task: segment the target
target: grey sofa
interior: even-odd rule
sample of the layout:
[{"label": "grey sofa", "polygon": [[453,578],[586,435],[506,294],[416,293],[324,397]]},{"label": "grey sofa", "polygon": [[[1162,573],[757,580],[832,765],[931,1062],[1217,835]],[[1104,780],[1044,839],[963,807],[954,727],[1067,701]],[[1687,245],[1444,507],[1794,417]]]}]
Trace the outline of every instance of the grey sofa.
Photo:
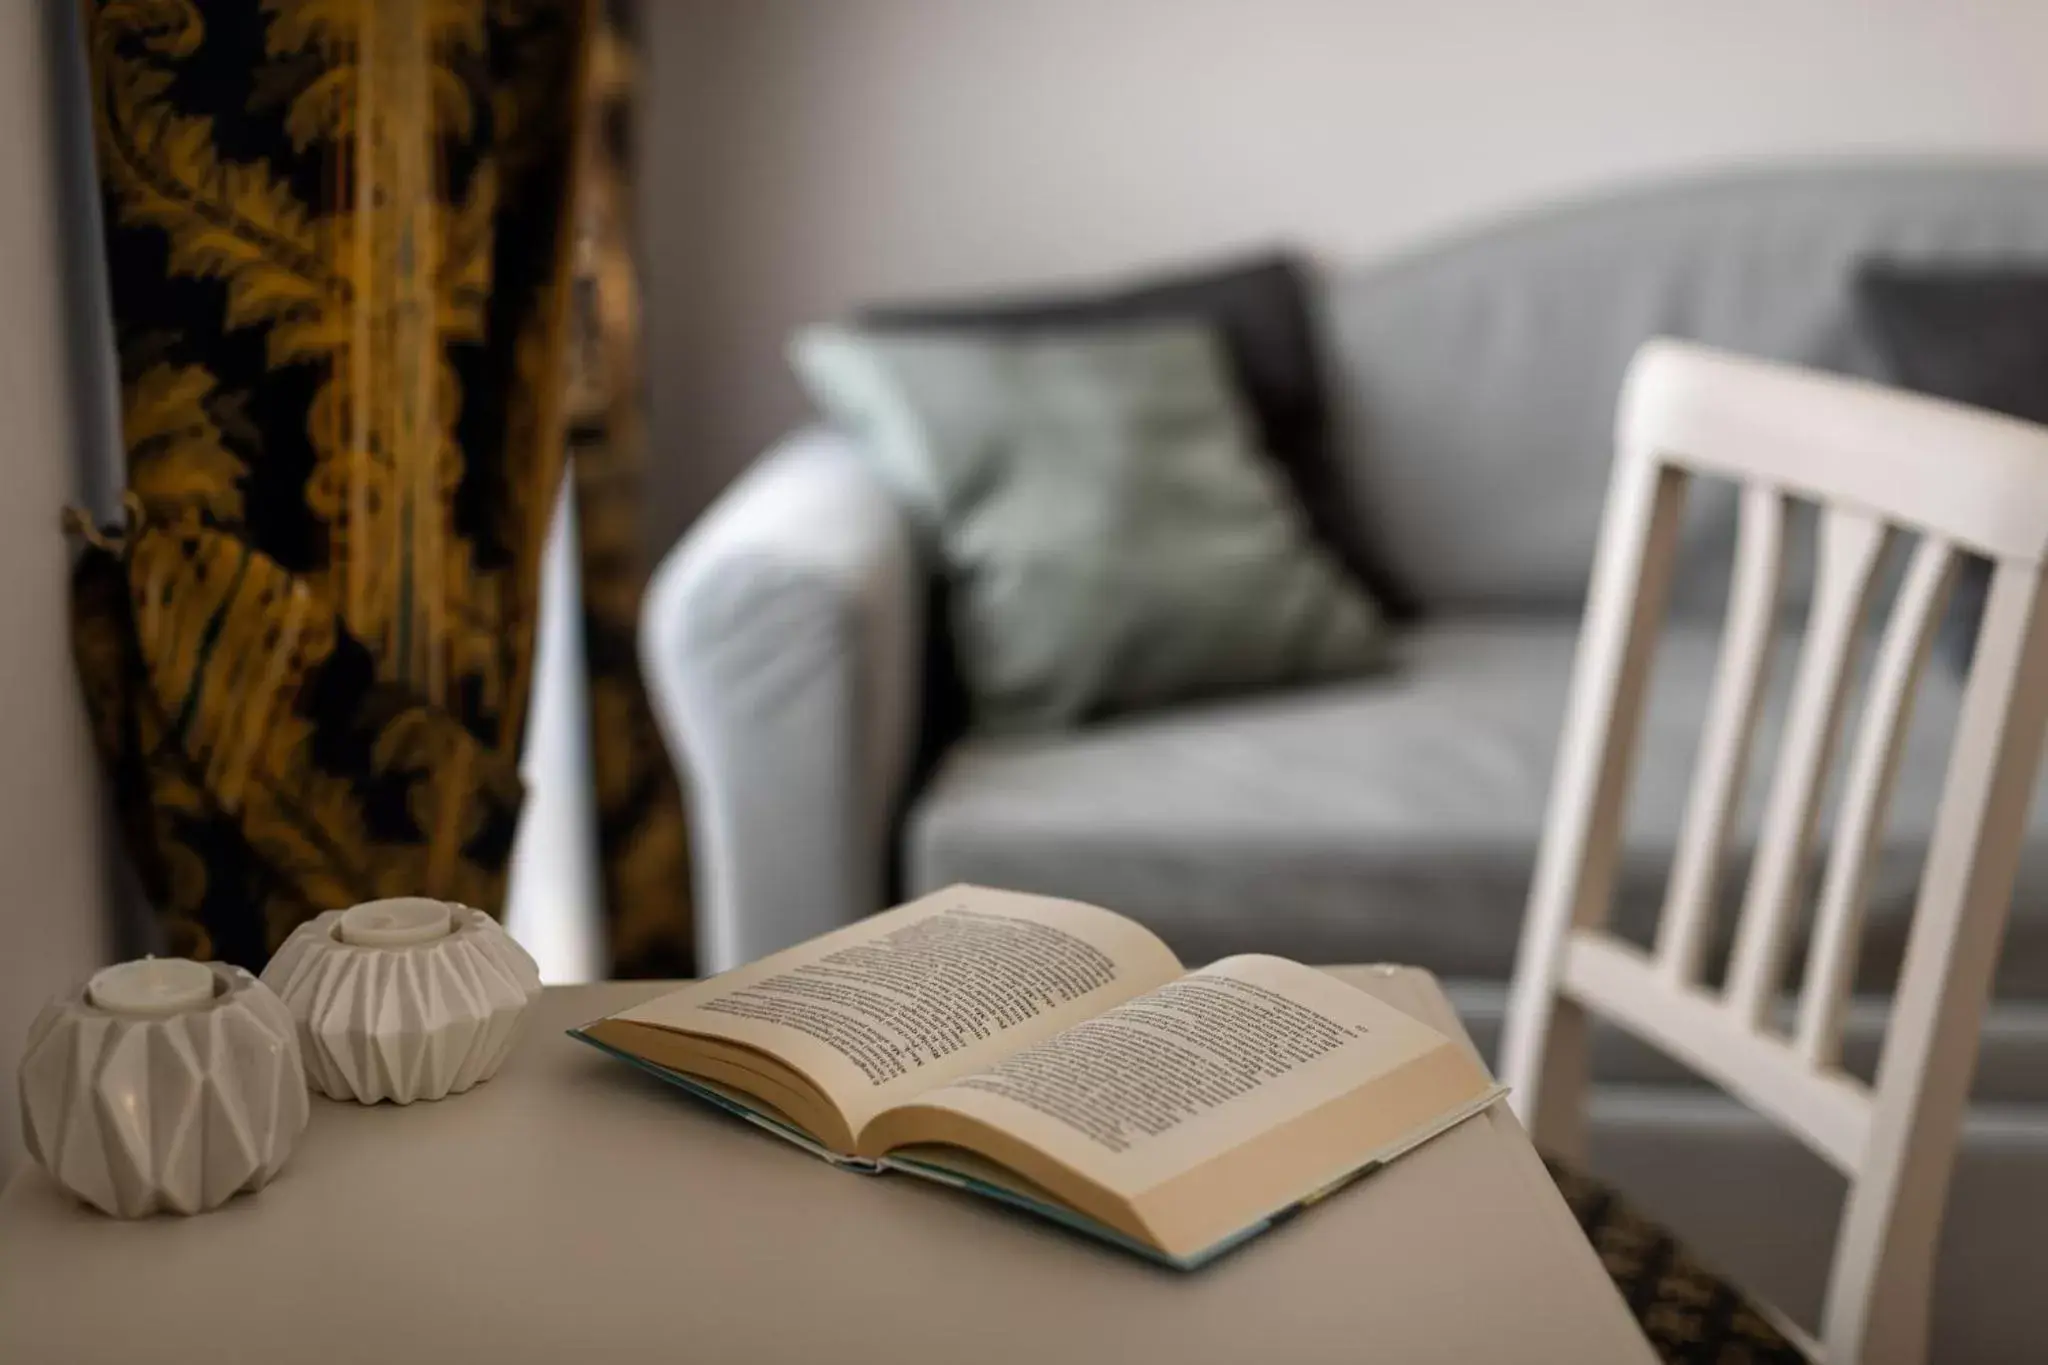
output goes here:
[{"label": "grey sofa", "polygon": [[[1608,468],[1614,402],[1626,359],[1659,333],[1851,373],[1878,373],[1849,316],[1847,284],[1859,259],[2048,259],[2048,165],[1872,163],[1729,174],[1550,209],[1330,282],[1321,301],[1326,350],[1349,462],[1345,508],[1427,606],[1386,674],[1314,689],[1217,701],[1050,737],[960,740],[916,787],[926,572],[901,515],[840,437],[819,429],[793,435],[734,486],[662,566],[644,616],[644,664],[694,805],[704,965],[725,968],[871,912],[889,898],[964,879],[1080,897],[1145,920],[1191,962],[1252,949],[1323,961],[1399,960],[1427,966],[1449,981],[1476,1035],[1489,1046],[1515,950]],[[1952,1209],[1936,1358],[2005,1360],[2035,1333],[2002,1230],[2015,1213],[2048,1228],[2048,803],[2037,802]],[[1745,1116],[1642,1053],[1605,1049],[1595,1159],[1738,1272],[1796,1307],[1814,1301],[1832,1214],[1825,1175]],[[1617,914],[1646,927],[1659,901],[1704,707],[1732,541],[1732,497],[1694,498],[1675,605],[1644,736]],[[1866,1068],[1875,1052],[1960,690],[1955,674],[1937,665],[1921,696],[1873,903],[1850,1059]],[[1712,1163],[1721,1192],[1754,1175],[1759,1203],[1700,1194],[1698,1163]],[[1804,600],[1799,568],[1786,600]]]}]

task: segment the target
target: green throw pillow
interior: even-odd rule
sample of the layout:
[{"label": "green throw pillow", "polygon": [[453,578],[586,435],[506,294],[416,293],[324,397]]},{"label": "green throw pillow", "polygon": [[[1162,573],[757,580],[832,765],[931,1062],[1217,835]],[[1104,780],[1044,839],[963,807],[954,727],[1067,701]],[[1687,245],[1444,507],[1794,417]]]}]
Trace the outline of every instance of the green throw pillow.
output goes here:
[{"label": "green throw pillow", "polygon": [[1217,336],[1195,324],[1147,324],[1017,337],[811,329],[796,337],[791,356],[804,385],[834,422],[854,434],[924,528],[951,583],[952,628],[977,727],[1001,731],[1041,730],[1199,696],[1354,673],[1376,664],[1383,651],[1382,617],[1376,606],[1310,538],[1301,511],[1257,451]]}]

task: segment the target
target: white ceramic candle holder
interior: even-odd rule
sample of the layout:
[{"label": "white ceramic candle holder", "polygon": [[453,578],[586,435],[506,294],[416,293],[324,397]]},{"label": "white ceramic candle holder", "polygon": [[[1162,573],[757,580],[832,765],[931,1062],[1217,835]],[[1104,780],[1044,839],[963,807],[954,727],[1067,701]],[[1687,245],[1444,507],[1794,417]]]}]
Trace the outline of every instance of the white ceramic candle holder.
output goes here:
[{"label": "white ceramic candle holder", "polygon": [[239,1191],[259,1189],[277,1175],[307,1124],[310,1104],[292,1015],[272,991],[243,968],[176,959],[146,959],[113,966],[45,1007],[32,1026],[18,1076],[26,1149],[59,1183],[106,1214],[135,1218],[163,1211],[190,1215],[217,1207]]},{"label": "white ceramic candle holder", "polygon": [[308,1078],[327,1097],[363,1102],[433,1100],[466,1090],[494,1074],[511,1050],[519,1017],[541,988],[535,961],[489,916],[480,910],[423,898],[398,898],[323,913],[295,930],[262,974],[296,1019]]}]

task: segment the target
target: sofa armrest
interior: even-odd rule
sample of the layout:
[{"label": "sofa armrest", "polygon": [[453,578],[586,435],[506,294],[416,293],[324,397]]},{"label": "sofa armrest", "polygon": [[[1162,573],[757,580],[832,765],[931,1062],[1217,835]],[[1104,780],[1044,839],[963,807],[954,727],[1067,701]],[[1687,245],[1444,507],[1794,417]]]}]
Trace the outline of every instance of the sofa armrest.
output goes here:
[{"label": "sofa armrest", "polygon": [[870,914],[885,904],[892,823],[914,756],[926,584],[907,522],[894,500],[840,435],[813,429],[787,439],[726,492],[658,567],[643,605],[640,648],[651,699],[689,800],[694,841],[700,967],[708,973],[729,968]]}]

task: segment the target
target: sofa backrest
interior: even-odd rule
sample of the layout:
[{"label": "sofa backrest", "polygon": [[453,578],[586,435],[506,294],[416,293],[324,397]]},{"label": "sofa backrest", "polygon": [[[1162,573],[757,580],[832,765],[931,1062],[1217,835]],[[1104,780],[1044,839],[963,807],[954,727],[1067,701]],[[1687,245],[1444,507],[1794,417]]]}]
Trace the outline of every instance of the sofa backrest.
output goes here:
[{"label": "sofa backrest", "polygon": [[[1881,379],[1875,356],[1852,322],[1851,283],[1861,260],[2048,260],[2048,162],[1967,161],[1943,163],[1888,161],[1748,170],[1586,201],[1524,217],[1332,282],[1322,302],[1351,514],[1394,569],[1430,608],[1577,612],[1584,596],[1611,458],[1613,413],[1625,364],[1641,342],[1657,334],[1694,339],[1754,355]],[[1733,534],[1733,489],[1702,487],[1691,503],[1674,605],[1679,612],[1712,610],[1723,597]],[[1804,600],[1806,569],[1788,565],[1787,600]]]}]

